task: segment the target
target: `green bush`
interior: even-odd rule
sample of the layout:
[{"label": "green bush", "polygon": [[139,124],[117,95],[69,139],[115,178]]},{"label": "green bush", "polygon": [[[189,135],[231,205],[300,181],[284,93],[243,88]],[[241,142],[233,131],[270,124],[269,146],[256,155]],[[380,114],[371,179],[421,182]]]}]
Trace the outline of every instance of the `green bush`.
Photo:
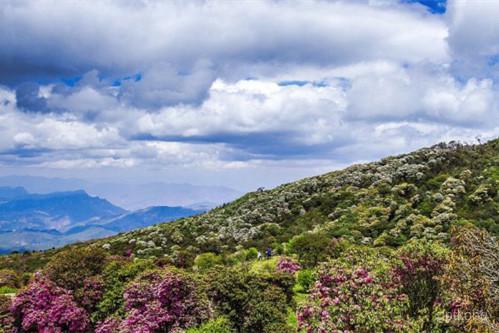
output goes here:
[{"label": "green bush", "polygon": [[211,320],[204,324],[200,326],[195,328],[191,328],[186,331],[186,333],[233,333],[234,331],[228,319],[224,317],[218,317],[218,318]]},{"label": "green bush", "polygon": [[100,274],[105,264],[106,254],[102,248],[94,247],[81,247],[83,248],[72,247],[57,254],[53,257],[46,268],[46,272],[49,278],[61,287],[72,291],[76,291],[83,288],[85,279],[96,275]]},{"label": "green bush", "polygon": [[328,249],[331,243],[331,239],[327,235],[322,233],[307,232],[294,237],[290,240],[290,251],[298,255],[298,258],[301,264],[305,267],[313,267],[317,265],[317,263],[326,259],[328,255]]},{"label": "green bush", "polygon": [[287,274],[258,274],[237,266],[237,268],[223,268],[212,271],[207,276],[209,284],[209,293],[218,313],[227,317],[237,331],[242,333],[281,332],[286,332],[287,310],[292,303],[291,290],[294,278]]},{"label": "green bush", "polygon": [[258,250],[256,248],[252,247],[246,251],[246,260],[252,260],[256,259],[258,254]]},{"label": "green bush", "polygon": [[298,283],[301,287],[304,292],[308,292],[313,285],[315,281],[315,278],[313,270],[309,269],[303,269],[298,272],[297,277],[297,281]]},{"label": "green bush", "polygon": [[101,301],[97,306],[97,310],[93,315],[93,320],[96,321],[101,320],[113,314],[122,315],[124,314],[124,305],[123,294],[127,284],[145,270],[151,269],[155,266],[151,260],[138,259],[134,261],[117,260],[109,262],[104,269],[102,274],[104,282],[104,292]]},{"label": "green bush", "polygon": [[218,265],[222,265],[222,258],[219,256],[213,253],[209,252],[198,255],[195,259],[194,262],[195,267],[200,271],[204,271]]}]

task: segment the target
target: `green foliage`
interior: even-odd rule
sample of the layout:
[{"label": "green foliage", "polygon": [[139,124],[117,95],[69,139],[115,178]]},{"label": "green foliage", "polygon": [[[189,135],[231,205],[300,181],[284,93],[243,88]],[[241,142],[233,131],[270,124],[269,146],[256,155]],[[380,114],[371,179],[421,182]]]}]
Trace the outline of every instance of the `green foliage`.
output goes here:
[{"label": "green foliage", "polygon": [[78,248],[74,247],[61,252],[55,255],[47,266],[46,271],[48,277],[59,286],[68,290],[77,291],[83,287],[86,278],[100,274],[104,266],[107,255],[103,249],[96,247],[84,247]]},{"label": "green foliage", "polygon": [[246,260],[252,260],[257,259],[258,251],[256,248],[252,247],[246,251]]},{"label": "green foliage", "polygon": [[209,272],[209,292],[218,312],[229,319],[238,332],[256,333],[261,332],[278,332],[286,328],[287,314],[287,308],[292,302],[292,286],[295,280],[288,274],[265,275],[253,273],[238,266],[238,268],[227,268]]},{"label": "green foliage", "polygon": [[93,320],[95,321],[102,320],[110,315],[116,314],[116,315],[120,316],[124,315],[124,304],[123,295],[126,285],[141,273],[147,270],[155,267],[152,261],[139,259],[134,261],[130,261],[125,259],[116,260],[110,261],[105,267],[102,274],[104,282],[104,292],[101,300],[97,306],[97,310],[93,315]]},{"label": "green foliage", "polygon": [[222,264],[222,258],[219,256],[213,253],[207,252],[209,253],[204,253],[197,256],[194,261],[194,264],[197,269],[201,271],[205,271],[206,270]]},{"label": "green foliage", "polygon": [[326,259],[328,255],[327,250],[331,244],[331,240],[326,234],[322,233],[307,232],[300,235],[293,237],[290,242],[290,251],[298,256],[299,262],[305,267],[312,267],[318,264],[317,263]]},{"label": "green foliage", "polygon": [[10,294],[14,294],[18,291],[16,290],[18,289],[7,286],[4,286],[0,287],[0,295]]},{"label": "green foliage", "polygon": [[304,269],[299,271],[298,272],[297,277],[297,281],[301,288],[304,292],[309,292],[310,288],[314,285],[315,279],[314,271],[310,269]]},{"label": "green foliage", "polygon": [[215,319],[211,320],[204,324],[196,328],[191,328],[186,331],[186,333],[233,333],[234,331],[231,325],[229,320],[222,316]]},{"label": "green foliage", "polygon": [[288,307],[285,293],[277,286],[271,286],[259,291],[254,297],[250,298],[245,308],[245,311],[247,315],[240,332],[257,333],[291,332],[291,328],[287,326],[287,309]]}]

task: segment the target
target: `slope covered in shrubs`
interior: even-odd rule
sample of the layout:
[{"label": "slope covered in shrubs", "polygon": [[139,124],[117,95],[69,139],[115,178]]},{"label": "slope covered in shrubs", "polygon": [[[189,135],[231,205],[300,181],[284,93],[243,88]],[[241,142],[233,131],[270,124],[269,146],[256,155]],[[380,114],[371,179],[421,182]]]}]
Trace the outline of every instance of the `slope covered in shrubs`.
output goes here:
[{"label": "slope covered in shrubs", "polygon": [[400,246],[411,238],[449,241],[449,226],[469,222],[485,229],[494,235],[499,235],[498,197],[499,165],[499,139],[482,145],[441,144],[404,155],[384,159],[378,162],[353,166],[344,170],[301,180],[266,191],[262,190],[250,193],[231,203],[205,214],[124,234],[104,241],[111,251],[118,254],[128,251],[140,256],[166,256],[173,261],[186,261],[187,266],[194,255],[205,252],[226,253],[235,251],[241,247],[256,247],[264,249],[269,246],[280,251],[294,237],[312,232],[328,237],[341,237],[355,243],[378,246]]},{"label": "slope covered in shrubs", "polygon": [[[499,247],[496,236],[499,232],[499,139],[482,145],[441,144],[411,153],[283,185],[271,190],[259,190],[205,214],[96,241],[45,252],[18,254],[0,258],[0,287],[9,289],[0,297],[0,332],[53,332],[146,333],[185,332],[189,333],[274,332],[496,332],[499,313]],[[258,251],[266,258],[258,259]]]}]

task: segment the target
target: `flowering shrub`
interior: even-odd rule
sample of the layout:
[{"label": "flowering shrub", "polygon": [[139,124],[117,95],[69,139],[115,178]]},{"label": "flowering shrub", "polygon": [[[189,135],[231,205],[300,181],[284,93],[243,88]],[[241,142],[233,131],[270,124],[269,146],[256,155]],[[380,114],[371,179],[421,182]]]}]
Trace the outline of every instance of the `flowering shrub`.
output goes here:
[{"label": "flowering shrub", "polygon": [[12,303],[11,310],[16,320],[16,324],[19,323],[17,328],[26,331],[34,331],[42,333],[51,333],[66,332],[79,333],[87,332],[90,326],[87,312],[75,303],[70,292],[57,286],[51,281],[42,275],[37,274],[26,290],[17,295]]},{"label": "flowering shrub", "polygon": [[394,267],[392,272],[394,284],[398,284],[400,293],[407,295],[409,303],[409,314],[415,318],[419,316],[424,317],[424,327],[425,331],[431,332],[435,325],[434,320],[437,304],[441,295],[441,285],[438,278],[443,274],[444,268],[448,251],[438,245],[433,243],[414,242],[409,244],[400,250],[400,263]]},{"label": "flowering shrub", "polygon": [[90,277],[85,279],[83,285],[83,290],[79,291],[82,294],[77,298],[80,300],[80,304],[90,313],[96,310],[97,304],[102,298],[104,291],[104,282],[100,276]]},{"label": "flowering shrub", "polygon": [[499,242],[484,230],[468,226],[453,231],[452,248],[444,274],[441,278],[441,284],[446,287],[443,291],[445,304],[448,312],[447,318],[451,325],[463,331],[482,332],[497,332],[499,327],[499,287],[497,283],[499,279]]},{"label": "flowering shrub", "polygon": [[301,267],[298,263],[291,259],[287,258],[281,258],[278,263],[277,266],[277,270],[280,272],[288,273],[293,274],[298,271]]},{"label": "flowering shrub", "polygon": [[100,324],[95,331],[95,333],[115,333],[119,332],[120,326],[120,320],[116,318],[112,317],[110,317]]},{"label": "flowering shrub", "polygon": [[308,332],[393,332],[409,331],[411,324],[402,316],[407,305],[407,298],[402,294],[398,294],[396,289],[385,279],[386,274],[375,271],[371,268],[363,265],[334,261],[329,266],[325,267],[319,272],[317,281],[311,292],[309,301],[299,308],[297,316],[299,329]]},{"label": "flowering shrub", "polygon": [[124,260],[115,260],[108,263],[104,269],[102,275],[104,283],[104,291],[101,299],[93,316],[93,318],[96,322],[102,320],[111,315],[123,316],[125,313],[123,296],[125,289],[127,283],[135,278],[141,272],[145,271],[154,267],[152,261],[139,259],[134,261]]},{"label": "flowering shrub", "polygon": [[148,272],[127,288],[124,295],[126,315],[124,320],[118,323],[115,319],[109,319],[105,321],[97,328],[97,332],[104,333],[109,332],[142,333],[170,332],[176,329],[190,327],[198,324],[209,317],[209,311],[206,300],[196,287],[195,282],[191,277],[179,271],[168,270],[164,272],[156,271]]}]

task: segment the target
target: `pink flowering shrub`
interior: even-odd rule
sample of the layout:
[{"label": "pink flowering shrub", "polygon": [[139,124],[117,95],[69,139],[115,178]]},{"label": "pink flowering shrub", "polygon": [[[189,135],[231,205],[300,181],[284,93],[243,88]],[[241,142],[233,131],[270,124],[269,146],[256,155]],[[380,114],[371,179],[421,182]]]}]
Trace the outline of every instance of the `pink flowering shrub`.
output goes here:
[{"label": "pink flowering shrub", "polygon": [[300,264],[289,258],[281,258],[278,263],[277,266],[277,270],[280,272],[288,273],[293,274],[299,270],[301,269],[301,268]]},{"label": "pink flowering shrub", "polygon": [[375,265],[362,265],[358,263],[335,261],[325,267],[319,272],[317,281],[312,289],[309,301],[298,309],[298,319],[299,329],[308,332],[326,333],[332,332],[410,332],[409,324],[404,317],[404,311],[407,307],[407,299],[405,295],[398,293],[388,280],[387,275],[374,269]]},{"label": "pink flowering shrub", "polygon": [[23,331],[32,331],[42,333],[57,333],[62,332],[81,333],[89,331],[90,323],[87,312],[75,303],[70,292],[57,286],[51,281],[41,274],[37,274],[26,290],[17,295],[13,301],[11,309],[16,321],[17,328]]},{"label": "pink flowering shrub", "polygon": [[104,291],[104,283],[101,277],[96,276],[94,277],[90,277],[85,279],[83,283],[84,286],[82,291],[79,291],[79,303],[90,313],[96,310],[97,304],[102,298]]},{"label": "pink flowering shrub", "polygon": [[194,280],[186,274],[179,271],[168,270],[163,272],[157,271],[149,272],[142,276],[135,282],[128,287],[124,294],[126,315],[121,322],[111,319],[105,321],[97,328],[96,333],[120,332],[127,333],[148,333],[171,332],[177,329],[194,326],[209,318],[210,314],[206,298],[198,290]]},{"label": "pink flowering shrub", "polygon": [[[394,284],[397,285],[400,293],[407,295],[409,304],[408,311],[411,317],[415,318],[420,317],[423,319],[423,330],[431,332],[438,323],[435,317],[441,306],[442,287],[440,282],[440,278],[443,274],[449,252],[438,244],[418,242],[419,243],[410,243],[399,250],[399,258],[400,262],[391,271]],[[456,310],[460,306],[459,302],[453,302],[450,306],[451,313]]]},{"label": "pink flowering shrub", "polygon": [[100,324],[95,331],[95,333],[115,333],[119,332],[120,326],[120,320],[116,318],[112,317],[110,317]]}]

